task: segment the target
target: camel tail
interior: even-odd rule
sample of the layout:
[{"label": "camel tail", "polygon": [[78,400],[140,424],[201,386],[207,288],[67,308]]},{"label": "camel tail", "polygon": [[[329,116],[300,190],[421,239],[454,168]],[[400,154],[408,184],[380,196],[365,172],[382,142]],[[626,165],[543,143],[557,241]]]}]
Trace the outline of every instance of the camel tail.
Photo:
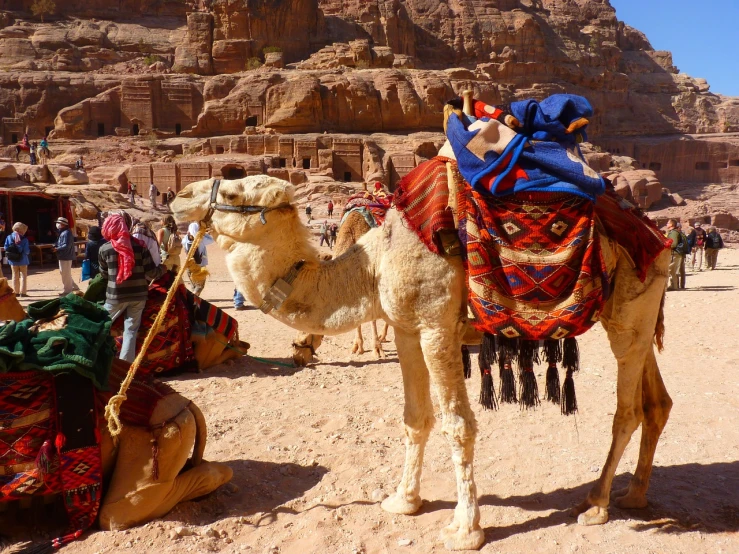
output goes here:
[{"label": "camel tail", "polygon": [[654,337],[658,352],[662,352],[664,347],[664,335],[665,331],[664,318],[664,306],[666,295],[665,291],[661,300],[658,316],[655,329],[655,337]]},{"label": "camel tail", "polygon": [[194,416],[196,424],[196,433],[193,454],[190,460],[191,465],[194,467],[200,465],[203,460],[203,456],[206,444],[207,436],[207,428],[205,419],[203,413],[196,404],[191,402],[188,407]]}]

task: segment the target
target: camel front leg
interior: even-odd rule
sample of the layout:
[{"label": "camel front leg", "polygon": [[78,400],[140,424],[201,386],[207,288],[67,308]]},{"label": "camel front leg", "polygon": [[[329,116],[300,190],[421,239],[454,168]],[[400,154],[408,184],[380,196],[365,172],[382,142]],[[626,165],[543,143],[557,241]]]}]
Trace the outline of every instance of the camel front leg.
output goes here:
[{"label": "camel front leg", "polygon": [[[643,419],[642,400],[642,377],[647,351],[643,340],[637,340],[636,331],[626,331],[619,333],[609,331],[609,338],[618,362],[617,397],[617,406],[612,425],[612,443],[605,463],[599,478],[584,501],[573,510],[573,515],[578,515],[578,523],[585,525],[598,525],[608,521],[608,507],[612,482],[622,455],[633,434]],[[645,343],[651,349],[651,339]]]},{"label": "camel front leg", "polygon": [[446,548],[453,550],[479,549],[484,541],[484,533],[479,524],[480,517],[473,469],[474,447],[477,430],[475,417],[470,407],[465,385],[461,349],[461,337],[452,335],[442,330],[429,330],[421,333],[421,346],[425,361],[436,390],[442,415],[442,431],[451,445],[457,484],[457,502],[453,522],[442,531],[441,537]]},{"label": "camel front leg", "polygon": [[352,350],[352,354],[364,354],[365,352],[363,343],[362,328],[360,324],[356,330],[356,336],[353,345]]},{"label": "camel front leg", "polygon": [[617,507],[627,509],[646,507],[647,503],[646,495],[648,488],[653,465],[654,456],[659,438],[667,422],[672,405],[672,401],[664,385],[657,363],[653,348],[647,356],[642,383],[642,404],[644,416],[640,448],[637,467],[629,485],[626,489],[614,493],[614,503]]},{"label": "camel front leg", "polygon": [[404,416],[406,452],[405,464],[402,477],[395,494],[382,501],[382,508],[390,513],[411,514],[417,511],[422,503],[420,495],[420,482],[425,446],[434,423],[433,407],[430,395],[429,375],[421,349],[419,336],[405,333],[396,333],[396,343],[403,379],[405,397]]},{"label": "camel front leg", "polygon": [[390,326],[388,322],[383,320],[384,326],[383,330],[379,337],[379,342],[382,343],[387,342],[387,337]]},{"label": "camel front leg", "polygon": [[385,354],[382,345],[382,341],[378,338],[377,323],[375,319],[371,322],[373,333],[373,341],[374,343],[373,350],[378,360],[379,359],[385,359]]}]

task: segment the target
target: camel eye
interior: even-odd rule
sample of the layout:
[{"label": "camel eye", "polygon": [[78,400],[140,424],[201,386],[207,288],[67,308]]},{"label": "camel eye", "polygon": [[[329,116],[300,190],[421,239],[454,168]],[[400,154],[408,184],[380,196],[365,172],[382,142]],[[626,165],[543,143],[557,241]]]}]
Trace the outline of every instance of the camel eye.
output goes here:
[{"label": "camel eye", "polygon": [[222,196],[225,202],[230,202],[228,203],[235,201],[238,197],[238,195],[234,193],[222,193]]}]

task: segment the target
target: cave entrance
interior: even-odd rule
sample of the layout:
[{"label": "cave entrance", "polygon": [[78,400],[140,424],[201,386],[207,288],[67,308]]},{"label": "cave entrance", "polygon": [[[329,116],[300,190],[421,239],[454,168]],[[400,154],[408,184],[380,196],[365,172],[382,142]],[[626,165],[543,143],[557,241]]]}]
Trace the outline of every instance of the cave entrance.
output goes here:
[{"label": "cave entrance", "polygon": [[182,131],[182,127],[180,123],[177,123],[175,126],[175,134],[179,136],[180,135]]},{"label": "cave entrance", "polygon": [[139,134],[139,126],[138,124],[134,124],[132,127],[132,135],[134,136],[138,136]]},{"label": "cave entrance", "polygon": [[311,158],[309,157],[304,157],[302,160],[302,168],[307,170],[311,168]]},{"label": "cave entrance", "polygon": [[245,125],[246,127],[250,127],[257,126],[258,124],[258,119],[256,115],[252,115],[252,116],[247,117],[245,121]]},{"label": "cave entrance", "polygon": [[97,136],[100,137],[104,136],[105,134],[105,124],[103,123],[98,123],[97,126]]}]

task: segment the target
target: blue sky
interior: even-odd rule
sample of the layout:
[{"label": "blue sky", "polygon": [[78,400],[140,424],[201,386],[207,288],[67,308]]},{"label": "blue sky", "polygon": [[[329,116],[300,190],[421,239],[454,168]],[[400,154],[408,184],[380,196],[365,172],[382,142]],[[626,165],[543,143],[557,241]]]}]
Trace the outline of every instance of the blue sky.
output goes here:
[{"label": "blue sky", "polygon": [[708,79],[712,92],[739,97],[739,0],[610,0],[611,5],[615,8],[618,19],[643,32],[656,50],[668,50],[672,52],[674,65],[681,71],[693,76]]}]

